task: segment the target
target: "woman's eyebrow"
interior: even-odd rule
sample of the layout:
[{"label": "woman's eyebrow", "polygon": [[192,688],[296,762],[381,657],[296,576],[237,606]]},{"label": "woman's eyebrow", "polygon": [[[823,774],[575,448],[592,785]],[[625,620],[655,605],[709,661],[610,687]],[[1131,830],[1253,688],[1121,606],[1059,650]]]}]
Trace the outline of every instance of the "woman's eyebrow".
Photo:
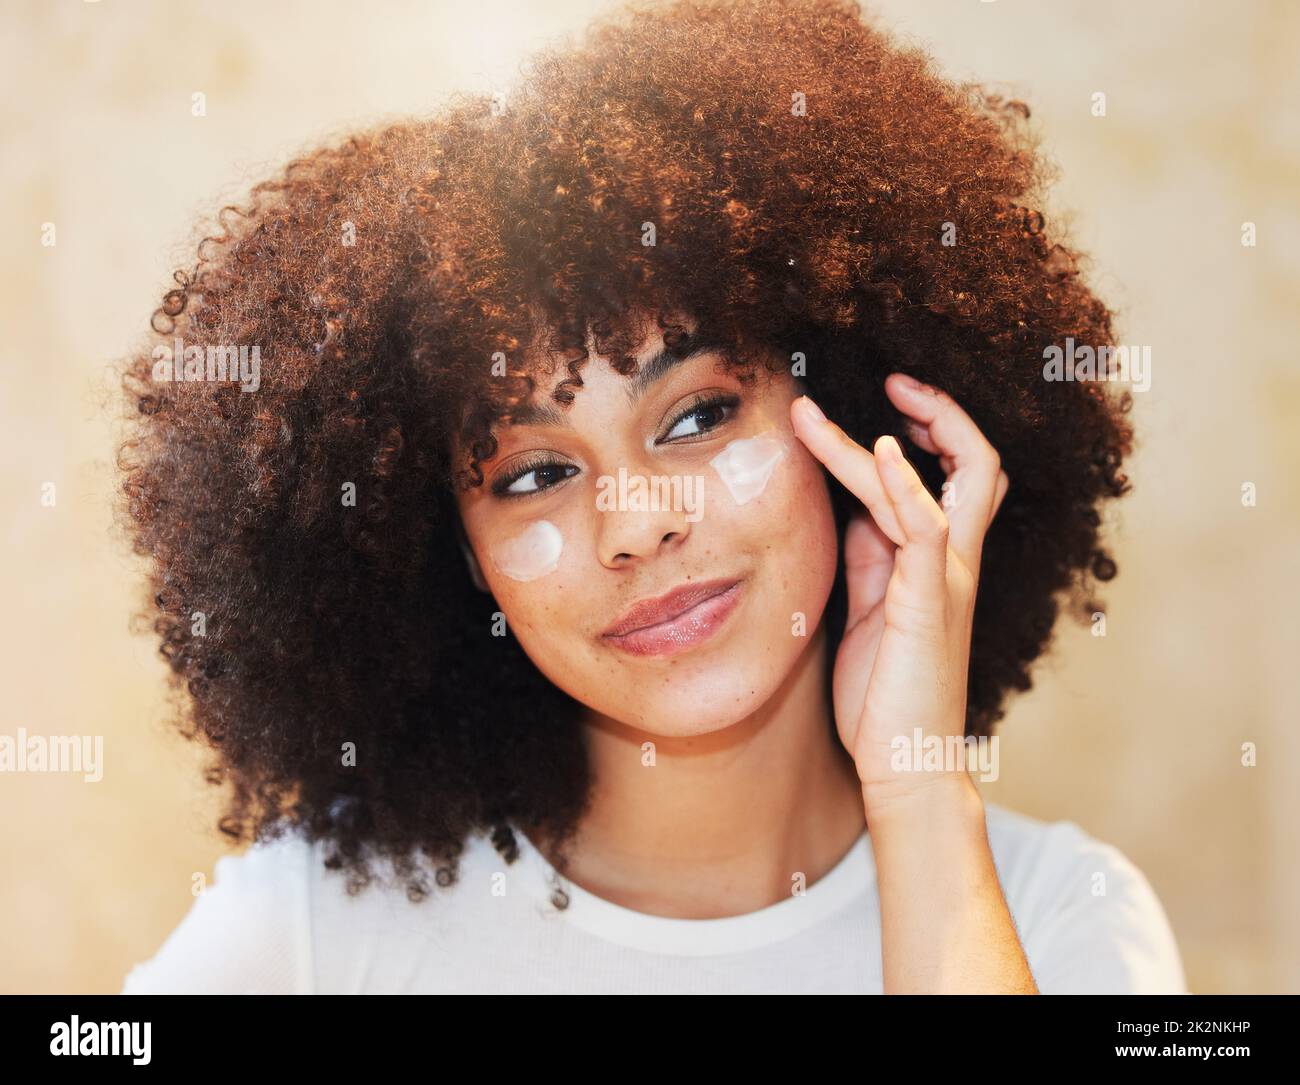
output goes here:
[{"label": "woman's eyebrow", "polygon": [[[684,352],[675,353],[667,349],[662,349],[644,362],[635,374],[629,375],[627,393],[629,406],[635,406],[650,387],[677,366],[691,359],[713,351],[717,348],[717,344],[711,341],[700,340],[688,346]],[[570,424],[567,414],[550,402],[522,405],[514,413],[511,426],[526,426],[568,428]]]},{"label": "woman's eyebrow", "polygon": [[666,349],[662,349],[644,363],[630,379],[630,384],[627,390],[628,404],[634,407],[650,387],[675,367],[691,359],[714,350],[717,344],[702,340],[698,340],[688,345],[684,352],[674,353]]}]

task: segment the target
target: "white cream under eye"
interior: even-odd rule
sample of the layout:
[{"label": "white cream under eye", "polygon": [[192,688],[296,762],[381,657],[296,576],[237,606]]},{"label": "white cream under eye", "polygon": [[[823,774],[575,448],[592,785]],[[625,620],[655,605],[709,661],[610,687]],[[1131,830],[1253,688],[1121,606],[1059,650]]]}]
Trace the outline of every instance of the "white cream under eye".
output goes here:
[{"label": "white cream under eye", "polygon": [[532,523],[520,533],[489,547],[489,554],[495,567],[508,578],[522,582],[532,581],[555,570],[563,549],[563,535],[551,521],[539,520]]},{"label": "white cream under eye", "polygon": [[770,480],[777,464],[785,455],[785,444],[773,435],[775,431],[770,430],[753,437],[734,440],[709,462],[726,486],[737,505],[743,505],[761,494]]}]

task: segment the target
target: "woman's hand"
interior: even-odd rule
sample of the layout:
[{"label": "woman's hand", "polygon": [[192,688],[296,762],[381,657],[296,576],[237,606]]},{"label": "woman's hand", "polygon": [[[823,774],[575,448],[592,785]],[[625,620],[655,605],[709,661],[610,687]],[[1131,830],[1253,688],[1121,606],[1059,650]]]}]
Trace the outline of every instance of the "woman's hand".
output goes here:
[{"label": "woman's hand", "polygon": [[[972,623],[983,540],[1009,485],[997,454],[969,417],[949,396],[895,373],[886,380],[887,395],[911,421],[907,429],[918,446],[938,456],[945,473],[943,508],[929,493],[891,436],[880,437],[872,456],[800,398],[790,408],[796,435],[870,512],[853,520],[844,541],[849,610],[846,631],[835,662],[833,698],[838,733],[854,760],[861,782],[876,868],[881,915],[883,986],[885,993],[1037,993],[1037,986],[1002,891],[986,828],[982,800],[962,761],[935,773],[911,768],[917,735],[943,742],[964,735]],[[902,766],[894,764],[894,740],[902,737],[907,755]]]},{"label": "woman's hand", "polygon": [[[892,436],[881,436],[872,454],[823,417],[807,397],[796,399],[790,408],[794,432],[813,454],[861,501],[870,515],[855,515],[846,534],[844,550],[848,595],[846,630],[835,661],[833,688],[835,720],[841,740],[854,759],[869,811],[919,793],[936,783],[966,778],[964,761],[941,772],[916,772],[911,767],[916,735],[936,736],[947,746],[949,736],[964,736],[972,623],[983,539],[1010,483],[997,454],[964,410],[947,395],[896,372],[884,384],[891,401],[911,420],[907,431],[918,446],[938,456],[947,477],[942,506],[932,497]],[[896,739],[905,742],[906,766],[897,765]]]}]

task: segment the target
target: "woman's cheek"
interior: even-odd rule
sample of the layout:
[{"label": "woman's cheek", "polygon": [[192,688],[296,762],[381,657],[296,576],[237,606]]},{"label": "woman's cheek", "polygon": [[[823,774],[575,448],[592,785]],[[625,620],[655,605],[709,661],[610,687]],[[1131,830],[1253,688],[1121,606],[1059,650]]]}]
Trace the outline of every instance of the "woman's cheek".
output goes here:
[{"label": "woman's cheek", "polygon": [[780,582],[788,583],[796,593],[817,596],[829,590],[838,557],[834,520],[825,475],[819,463],[788,429],[772,427],[753,436],[729,442],[708,464],[713,477],[708,496],[715,512],[725,509],[730,530],[760,553],[767,553]]},{"label": "woman's cheek", "polygon": [[565,550],[565,541],[563,531],[551,520],[537,519],[493,542],[489,545],[489,557],[496,571],[511,581],[526,583],[535,581],[556,571]]},{"label": "woman's cheek", "polygon": [[809,479],[800,459],[801,446],[791,432],[772,427],[755,435],[730,442],[708,462],[708,470],[711,475],[708,496],[711,507],[737,526],[747,524],[745,532],[751,543],[762,546],[800,532]]},{"label": "woman's cheek", "polygon": [[774,427],[751,437],[737,439],[728,443],[709,463],[734,506],[747,505],[762,495],[789,457],[787,445]]},{"label": "woman's cheek", "polygon": [[584,579],[579,567],[584,549],[577,535],[578,528],[564,517],[552,515],[523,520],[503,526],[493,533],[486,546],[490,586],[514,628],[522,632],[534,628],[555,628],[554,611],[567,598],[571,603]]}]

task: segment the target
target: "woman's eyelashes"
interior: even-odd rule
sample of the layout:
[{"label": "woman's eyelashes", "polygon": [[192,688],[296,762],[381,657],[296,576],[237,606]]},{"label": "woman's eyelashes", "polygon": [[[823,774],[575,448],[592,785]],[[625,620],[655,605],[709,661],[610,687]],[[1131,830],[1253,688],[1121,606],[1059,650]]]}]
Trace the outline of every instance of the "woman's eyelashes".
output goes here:
[{"label": "woman's eyelashes", "polygon": [[[675,416],[663,435],[655,440],[655,444],[676,443],[691,443],[691,439],[707,436],[730,421],[741,402],[741,397],[733,393],[707,393],[698,397]],[[524,460],[492,483],[493,495],[506,499],[530,496],[549,490],[576,474],[579,468],[548,453],[539,453]]]},{"label": "woman's eyelashes", "polygon": [[[543,455],[529,459],[494,482],[492,488],[494,494],[506,498],[526,496],[552,487],[578,471],[576,466]],[[519,485],[528,482],[531,477],[533,485]]]},{"label": "woman's eyelashes", "polygon": [[[716,429],[729,419],[740,403],[740,397],[732,393],[707,393],[697,399],[675,418],[667,433],[658,440],[663,441],[685,437],[698,436]],[[683,424],[690,422],[696,422],[695,432],[678,433]],[[702,427],[698,423],[701,418],[713,420]]]}]

